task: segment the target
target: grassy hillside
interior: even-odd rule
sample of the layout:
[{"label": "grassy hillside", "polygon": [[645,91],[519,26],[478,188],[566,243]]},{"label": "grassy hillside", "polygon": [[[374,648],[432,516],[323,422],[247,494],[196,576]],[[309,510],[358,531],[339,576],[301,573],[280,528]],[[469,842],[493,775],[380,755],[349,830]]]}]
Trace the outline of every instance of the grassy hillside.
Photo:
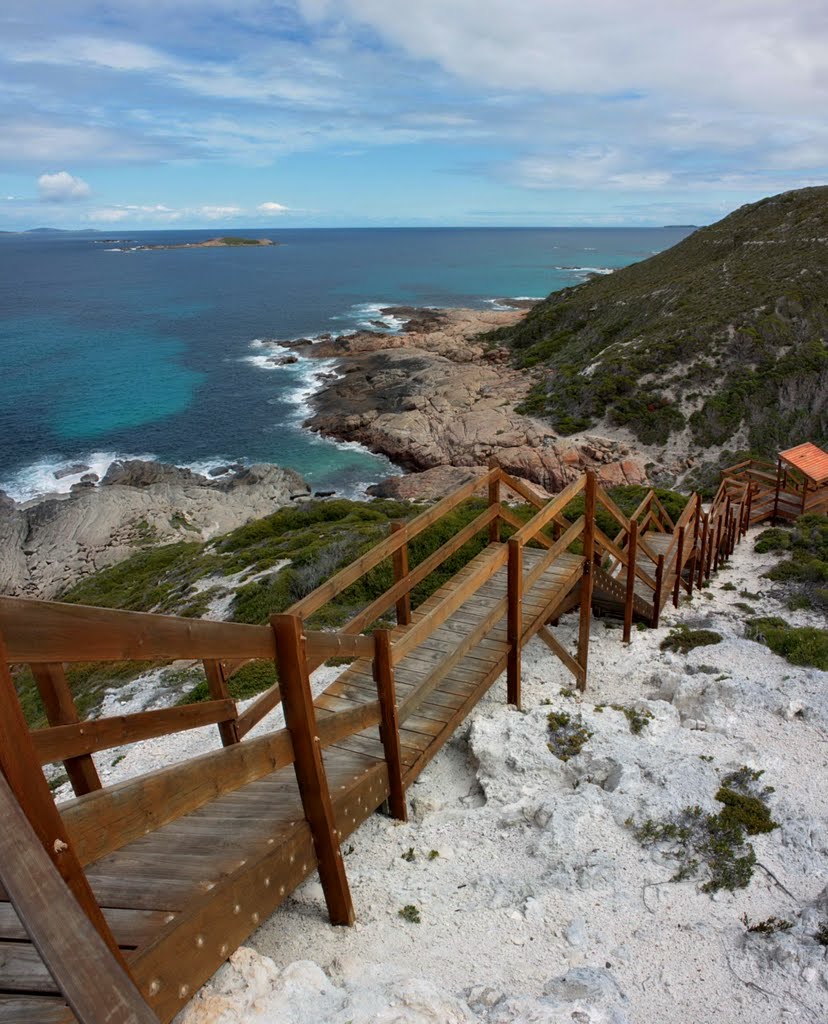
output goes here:
[{"label": "grassy hillside", "polygon": [[533,308],[523,322],[490,335],[491,340],[510,346],[519,365],[545,369],[523,409],[549,418],[556,429],[566,435],[590,428],[605,417],[609,424],[628,426],[642,442],[660,444],[689,425],[688,447],[729,446],[762,455],[806,439],[825,444],[828,435],[828,186],[790,192],[743,207],[716,224],[699,230],[669,250],[611,274],[553,294]]}]

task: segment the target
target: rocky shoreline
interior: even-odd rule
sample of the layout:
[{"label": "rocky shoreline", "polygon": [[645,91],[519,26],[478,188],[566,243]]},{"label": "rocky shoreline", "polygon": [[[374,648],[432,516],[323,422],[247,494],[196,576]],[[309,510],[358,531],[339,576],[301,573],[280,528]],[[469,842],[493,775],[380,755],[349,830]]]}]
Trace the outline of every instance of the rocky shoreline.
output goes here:
[{"label": "rocky shoreline", "polygon": [[271,513],[294,500],[311,497],[311,491],[304,479],[295,471],[261,463],[248,467],[228,467],[224,474],[212,480],[186,469],[157,462],[130,460],[113,462],[99,484],[92,480],[73,486],[71,494],[19,505],[0,491],[0,577],[4,595],[51,599],[81,579],[131,555],[143,547],[185,541],[204,541]]},{"label": "rocky shoreline", "polygon": [[336,379],[322,380],[320,389],[310,398],[313,413],[305,422],[306,428],[341,441],[357,442],[395,462],[417,477],[394,477],[372,489],[372,493],[411,498],[429,498],[443,493],[468,475],[468,467],[484,467],[493,457],[506,469],[555,493],[587,469],[595,470],[603,485],[640,484],[648,481],[643,456],[621,440],[601,436],[561,437],[545,423],[515,411],[535,380],[532,371],[513,369],[506,349],[488,347],[480,336],[520,319],[532,304],[529,300],[498,300],[498,307],[510,301],[517,309],[501,310],[386,308],[380,312],[406,321],[400,334],[365,331],[314,341],[272,342],[274,349],[287,349],[306,358],[338,359]]}]

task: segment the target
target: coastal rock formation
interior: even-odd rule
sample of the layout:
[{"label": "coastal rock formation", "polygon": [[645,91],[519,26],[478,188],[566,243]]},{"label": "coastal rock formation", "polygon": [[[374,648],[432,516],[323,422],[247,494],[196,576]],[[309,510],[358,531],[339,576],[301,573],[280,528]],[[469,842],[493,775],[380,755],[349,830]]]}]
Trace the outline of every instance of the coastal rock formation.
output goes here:
[{"label": "coastal rock formation", "polygon": [[604,485],[646,482],[646,471],[629,446],[617,440],[591,436],[575,442],[560,438],[549,425],[515,411],[533,384],[533,375],[506,365],[507,352],[485,346],[479,335],[496,324],[515,323],[524,311],[490,312],[471,310],[429,311],[428,320],[414,322],[415,330],[396,335],[362,332],[301,348],[304,355],[341,358],[341,376],[325,385],[313,398],[314,414],[305,424],[312,429],[335,438],[360,442],[410,470],[419,471],[440,466],[485,466],[492,457],[511,473],[535,482],[551,493],[559,490],[588,468],[595,469]]},{"label": "coastal rock formation", "polygon": [[[442,465],[421,472],[389,477],[367,488],[367,492],[373,496],[397,500],[420,501],[437,501],[460,487],[470,479],[483,476],[488,471],[482,466],[472,466],[458,467]],[[529,484],[540,499],[548,499],[552,495],[537,484]],[[503,496],[505,500],[525,500],[507,487],[503,487]]]},{"label": "coastal rock formation", "polygon": [[3,592],[13,596],[52,598],[77,581],[132,554],[140,547],[189,540],[205,540],[268,514],[295,498],[310,496],[308,485],[297,472],[262,463],[237,470],[215,481],[186,469],[159,463],[133,460],[113,463],[98,487],[91,481],[70,495],[23,506],[8,501],[0,502],[0,576]]}]

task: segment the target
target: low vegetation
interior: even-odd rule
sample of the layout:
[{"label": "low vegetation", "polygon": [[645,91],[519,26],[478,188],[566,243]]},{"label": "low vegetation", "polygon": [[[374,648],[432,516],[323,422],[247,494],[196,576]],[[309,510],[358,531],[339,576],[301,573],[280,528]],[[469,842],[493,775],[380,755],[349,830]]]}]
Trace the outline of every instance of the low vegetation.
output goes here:
[{"label": "low vegetation", "polygon": [[798,627],[792,625],[780,617],[761,617],[749,619],[746,625],[746,638],[762,643],[794,665],[828,669],[828,630],[810,626]]},{"label": "low vegetation", "polygon": [[756,540],[755,549],[758,553],[772,552],[787,556],[781,560],[766,573],[767,578],[789,585],[791,592],[790,599],[795,607],[805,608],[810,607],[828,610],[828,516],[812,513],[798,518],[791,528],[774,527],[763,531]]},{"label": "low vegetation", "polygon": [[730,891],[748,886],[756,861],[755,851],[746,836],[768,832],[779,826],[771,819],[766,800],[773,790],[760,784],[762,773],[746,766],[723,778],[715,799],[725,805],[718,814],[707,813],[699,805],[687,807],[659,822],[649,819],[636,826],[631,819],[627,822],[637,840],[646,848],[657,847],[663,855],[675,861],[678,867],[671,880],[680,881],[696,878],[703,879],[700,890],[710,893],[725,889]]},{"label": "low vegetation", "polygon": [[715,645],[721,642],[723,638],[718,632],[706,629],[692,629],[684,624],[680,624],[671,630],[668,636],[660,643],[660,649],[685,654],[698,647]]},{"label": "low vegetation", "polygon": [[566,762],[578,754],[593,734],[587,728],[580,716],[572,716],[565,712],[553,711],[548,713],[547,718],[550,739],[547,744],[548,748],[552,754],[560,760]]}]

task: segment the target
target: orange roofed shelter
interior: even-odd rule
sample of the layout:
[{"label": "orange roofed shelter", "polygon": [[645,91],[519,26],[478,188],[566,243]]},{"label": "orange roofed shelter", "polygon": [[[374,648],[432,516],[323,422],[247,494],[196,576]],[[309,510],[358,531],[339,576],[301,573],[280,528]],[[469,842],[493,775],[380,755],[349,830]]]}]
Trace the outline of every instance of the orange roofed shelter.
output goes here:
[{"label": "orange roofed shelter", "polygon": [[799,508],[789,510],[798,514],[809,512],[828,512],[828,453],[813,443],[807,442],[779,453],[776,490],[776,504],[778,513],[784,514],[799,498]]}]

